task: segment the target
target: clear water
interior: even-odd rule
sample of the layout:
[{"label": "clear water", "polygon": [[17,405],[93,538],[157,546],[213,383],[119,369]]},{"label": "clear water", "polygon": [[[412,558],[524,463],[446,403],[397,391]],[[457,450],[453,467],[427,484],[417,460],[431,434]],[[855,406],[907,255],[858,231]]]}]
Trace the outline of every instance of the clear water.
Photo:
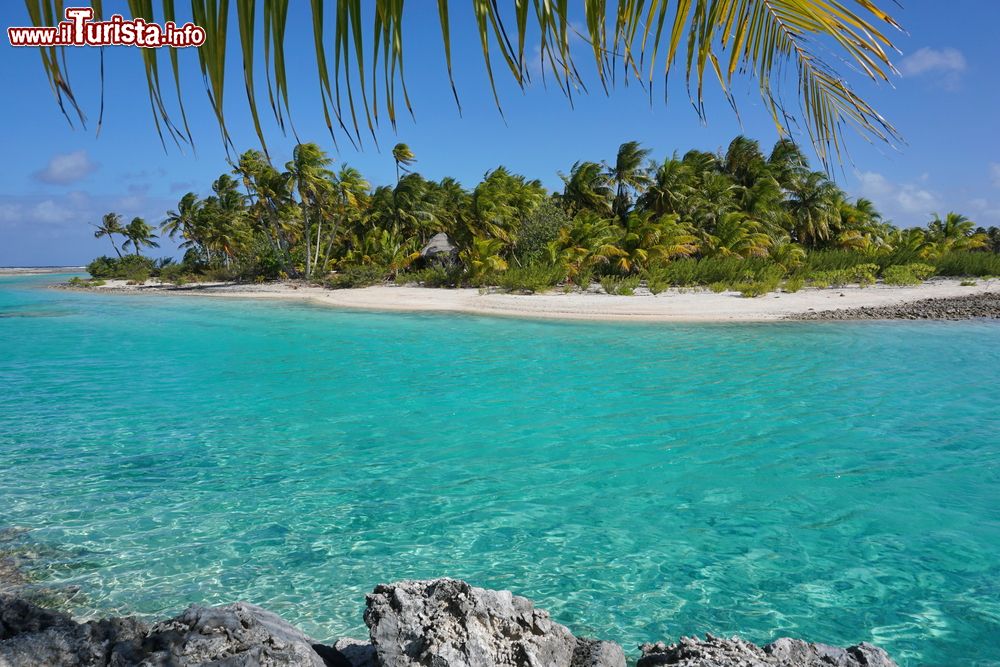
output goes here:
[{"label": "clear water", "polygon": [[83,588],[75,612],[173,614],[191,602],[255,601],[280,613],[320,639],[363,634],[363,595],[379,581],[448,575],[525,594],[577,632],[617,640],[633,651],[638,642],[696,633],[739,633],[757,642],[788,634],[843,645],[865,639],[886,647],[904,665],[1000,665],[1000,326],[987,322],[648,326],[538,322],[466,317],[358,313],[262,302],[68,293],[37,288],[49,278],[0,278],[0,524],[30,527],[30,538],[49,549],[35,575]]}]

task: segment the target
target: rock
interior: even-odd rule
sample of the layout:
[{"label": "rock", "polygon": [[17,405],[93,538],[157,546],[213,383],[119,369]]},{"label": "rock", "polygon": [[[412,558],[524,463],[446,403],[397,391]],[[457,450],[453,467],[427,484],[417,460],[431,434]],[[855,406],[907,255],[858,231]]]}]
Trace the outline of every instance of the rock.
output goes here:
[{"label": "rock", "polygon": [[313,647],[317,643],[273,613],[251,604],[240,602],[220,607],[191,606],[180,616],[155,624],[151,629],[143,643],[149,654],[142,662],[143,667],[185,667],[198,665],[284,667],[326,667],[330,664],[337,664],[338,654],[332,650],[325,661]]},{"label": "rock", "polygon": [[619,646],[617,653],[603,642],[576,639],[567,628],[551,620],[547,612],[535,609],[532,602],[509,592],[476,588],[462,581],[450,579],[422,580],[379,585],[368,597],[365,618],[379,662],[384,667],[411,667],[421,665],[437,667],[478,667],[535,665],[549,667],[567,667],[579,665],[623,667],[624,657]]},{"label": "rock", "polygon": [[641,645],[642,656],[636,667],[674,666],[679,667],[898,667],[885,651],[864,642],[844,649],[822,644],[810,643],[795,639],[781,638],[763,648],[738,638],[724,639],[707,634],[705,640],[683,637],[678,644],[668,645],[662,642]]},{"label": "rock", "polygon": [[863,643],[844,649],[823,644],[806,642],[794,639],[782,638],[764,647],[765,651],[775,659],[777,665],[793,667],[896,667],[896,663],[891,660],[885,651],[869,644]]},{"label": "rock", "polygon": [[[148,626],[136,618],[128,617],[78,623],[64,613],[47,610],[20,598],[0,594],[0,667],[333,667],[626,667],[625,653],[617,643],[577,637],[528,600],[506,591],[485,590],[451,578],[378,585],[368,599],[364,617],[372,640],[340,639],[333,647],[319,644],[273,613],[245,602],[218,607],[191,606],[180,616]],[[637,667],[898,667],[884,650],[865,643],[844,648],[784,638],[762,647],[738,638],[724,639],[707,634],[704,639],[682,637],[677,644],[644,644]]]},{"label": "rock", "polygon": [[432,237],[429,241],[420,251],[420,256],[425,263],[430,264],[435,264],[446,267],[451,267],[457,262],[458,252],[457,247],[453,245],[447,234],[441,232]]},{"label": "rock", "polygon": [[124,667],[128,666],[159,667],[353,667],[352,663],[334,648],[320,645],[274,614],[250,604],[238,603],[221,607],[192,606],[180,616],[149,627],[140,620],[129,617],[79,623],[64,614],[43,609],[23,600],[0,596],[0,667]]},{"label": "rock", "polygon": [[374,646],[368,641],[359,640],[350,638],[345,638],[337,641],[334,648],[345,658],[350,667],[378,667],[377,657]]},{"label": "rock", "polygon": [[0,667],[75,667],[79,665],[119,667],[138,664],[142,658],[141,641],[148,628],[138,619],[126,617],[96,621],[80,624],[64,614],[43,609],[23,600],[0,596]]},{"label": "rock", "polygon": [[604,641],[585,638],[577,638],[572,660],[571,667],[626,667],[626,661],[624,652],[621,646],[613,642]]},{"label": "rock", "polygon": [[685,667],[773,667],[776,663],[769,661],[769,656],[758,646],[738,638],[726,639],[707,634],[705,640],[701,640],[696,637],[682,637],[676,645],[660,642],[653,644],[644,644],[640,647],[642,654],[637,663],[637,667],[657,667],[663,665]]},{"label": "rock", "polygon": [[982,293],[957,297],[924,299],[900,304],[876,307],[868,306],[851,309],[839,309],[804,313],[791,316],[787,319],[804,320],[879,320],[898,319],[911,320],[930,319],[941,320],[990,319],[1000,319],[1000,293]]}]

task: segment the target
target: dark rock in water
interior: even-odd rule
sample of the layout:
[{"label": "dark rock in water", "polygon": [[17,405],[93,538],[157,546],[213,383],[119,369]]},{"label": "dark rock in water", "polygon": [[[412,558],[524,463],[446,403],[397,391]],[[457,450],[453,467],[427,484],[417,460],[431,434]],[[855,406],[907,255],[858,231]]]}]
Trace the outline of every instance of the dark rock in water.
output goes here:
[{"label": "dark rock in water", "polygon": [[866,643],[862,643],[845,649],[793,639],[783,638],[762,647],[738,638],[724,639],[707,634],[705,639],[684,637],[676,644],[668,645],[662,642],[641,645],[642,656],[637,663],[637,667],[655,667],[659,666],[682,667],[898,667],[883,650]]},{"label": "dark rock in water", "polygon": [[624,667],[626,663],[624,652],[621,646],[613,642],[597,640],[586,638],[577,638],[571,667],[600,667],[613,666]]},{"label": "dark rock in water", "polygon": [[945,320],[988,319],[1000,319],[1000,293],[982,293],[958,297],[926,299],[900,304],[879,307],[869,306],[851,309],[841,309],[810,312],[791,316],[787,319],[804,320],[887,320],[896,319],[915,320],[922,319]]},{"label": "dark rock in water", "polygon": [[441,232],[432,237],[429,241],[420,251],[420,256],[425,263],[448,267],[454,266],[457,262],[458,256],[458,252],[457,247],[453,245],[449,237],[445,233]]},{"label": "dark rock in water", "polygon": [[791,667],[897,667],[884,650],[863,642],[845,649],[817,643],[813,643],[787,638],[782,638],[764,647],[765,651],[775,659],[777,665],[787,665]]},{"label": "dark rock in water", "polygon": [[[149,652],[143,663],[151,666],[238,665],[264,665],[276,667],[326,667],[327,663],[312,646],[317,643],[273,613],[251,604],[241,602],[220,607],[190,606],[181,616],[153,625],[143,644]],[[331,661],[339,657],[332,651]]]},{"label": "dark rock in water", "polygon": [[345,638],[337,641],[334,647],[344,658],[350,667],[378,667],[377,657],[374,646],[368,641],[356,640],[358,639]]},{"label": "dark rock in water", "polygon": [[75,667],[80,665],[116,667],[139,664],[142,660],[141,641],[148,629],[146,625],[137,619],[128,617],[77,623],[67,615],[43,609],[25,601],[7,597],[0,597],[0,666],[33,667]]},{"label": "dark rock in water", "polygon": [[640,647],[642,655],[637,663],[637,667],[656,667],[661,665],[687,667],[772,667],[776,663],[768,662],[768,656],[760,647],[737,638],[729,639],[719,639],[708,633],[704,641],[697,638],[682,637],[677,644],[667,644],[663,642],[644,644]]},{"label": "dark rock in water", "polygon": [[477,667],[534,665],[556,667],[568,667],[577,665],[625,667],[624,654],[594,640],[577,640],[566,627],[552,621],[547,612],[535,609],[532,602],[509,592],[475,588],[462,581],[449,579],[405,581],[389,585],[380,585],[368,596],[365,617],[379,663],[385,667]]},{"label": "dark rock in water", "polygon": [[122,667],[136,665],[151,667],[351,667],[351,663],[334,648],[319,645],[276,615],[253,605],[240,603],[219,607],[192,606],[180,616],[149,627],[140,620],[129,617],[78,623],[65,614],[46,610],[16,598],[0,597],[0,667]]}]

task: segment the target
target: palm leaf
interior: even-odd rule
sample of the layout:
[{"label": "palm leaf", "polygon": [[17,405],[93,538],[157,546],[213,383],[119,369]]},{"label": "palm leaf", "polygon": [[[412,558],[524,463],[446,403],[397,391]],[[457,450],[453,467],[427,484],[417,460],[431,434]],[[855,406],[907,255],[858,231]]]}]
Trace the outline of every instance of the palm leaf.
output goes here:
[{"label": "palm leaf", "polygon": [[[613,88],[619,69],[625,83],[635,80],[653,92],[655,81],[662,79],[664,88],[671,72],[680,67],[686,80],[692,105],[703,119],[706,77],[715,80],[735,109],[737,104],[731,93],[736,75],[753,78],[780,134],[789,136],[793,123],[800,120],[825,165],[842,156],[845,127],[852,126],[868,139],[889,142],[899,138],[897,132],[820,53],[829,52],[832,60],[873,82],[886,82],[895,71],[888,55],[894,48],[883,30],[900,28],[873,0],[578,0],[572,9],[581,11],[597,77],[606,90]],[[360,145],[361,113],[373,138],[382,112],[394,128],[397,118],[397,84],[408,112],[413,115],[404,68],[403,0],[337,0],[333,26],[324,21],[325,0],[311,0],[314,49],[324,117],[332,134],[342,133]],[[498,0],[470,0],[474,24],[465,27],[478,37],[488,83],[498,109],[502,108],[494,66],[496,52],[516,83],[523,87],[529,78],[524,47],[529,36],[537,36],[543,85],[548,73],[571,102],[574,90],[586,90],[571,47],[576,36],[568,0],[517,0],[502,9]],[[261,3],[264,59],[270,107],[281,130],[291,123],[284,43],[289,0],[237,0],[236,14],[248,101],[258,138],[265,144],[253,82],[257,35],[254,31],[257,5]],[[228,0],[191,0],[193,18],[206,32],[206,41],[198,53],[208,95],[226,145],[230,145],[223,107],[227,25],[231,20]],[[68,120],[67,101],[80,121],[84,120],[56,48],[40,48],[43,66],[61,109]],[[176,132],[161,95],[155,52],[143,48],[151,104],[158,131],[191,140],[182,104],[185,133]],[[452,62],[452,26],[449,0],[436,0],[447,74],[457,104]],[[62,0],[24,0],[34,25],[53,25],[62,12]],[[791,114],[781,89],[785,81],[796,87],[800,111]],[[128,0],[133,15],[151,16],[153,0]],[[332,32],[334,58],[332,78],[327,63],[325,37]],[[175,52],[170,57],[179,102],[181,85]],[[161,1],[164,18],[174,17],[174,0]],[[366,10],[372,17],[368,28],[362,24]],[[100,12],[101,0],[94,0],[95,11]],[[343,120],[350,115],[351,131]]]}]

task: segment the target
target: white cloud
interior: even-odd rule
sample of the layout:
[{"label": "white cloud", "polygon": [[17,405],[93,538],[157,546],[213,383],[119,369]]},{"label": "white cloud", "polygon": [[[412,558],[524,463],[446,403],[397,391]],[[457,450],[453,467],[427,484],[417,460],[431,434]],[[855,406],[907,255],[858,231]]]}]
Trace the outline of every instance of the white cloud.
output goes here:
[{"label": "white cloud", "polygon": [[1000,204],[995,203],[983,198],[975,198],[968,202],[969,208],[973,214],[971,217],[978,222],[986,222],[993,223],[1000,220]]},{"label": "white cloud", "polygon": [[860,195],[873,201],[886,218],[894,221],[901,226],[923,225],[935,209],[940,208],[941,202],[937,194],[930,190],[911,183],[894,183],[882,174],[875,172],[859,172],[855,174],[859,184],[858,188]]},{"label": "white cloud", "polygon": [[32,208],[30,217],[38,222],[51,224],[66,222],[72,219],[74,216],[73,212],[67,208],[58,204],[50,199],[38,203]]},{"label": "white cloud", "polygon": [[924,47],[903,58],[899,64],[899,71],[906,76],[916,76],[928,73],[955,73],[964,71],[967,65],[965,57],[959,50],[952,48],[935,49]]},{"label": "white cloud", "polygon": [[860,184],[861,194],[872,201],[882,198],[891,194],[893,190],[893,186],[889,182],[883,175],[875,172],[862,172],[857,174]]},{"label": "white cloud", "polygon": [[895,197],[900,207],[904,212],[918,214],[930,214],[933,210],[939,206],[938,200],[935,195],[928,191],[909,184],[904,184],[896,194]]},{"label": "white cloud", "polygon": [[51,184],[64,185],[81,180],[97,169],[98,165],[91,160],[84,149],[75,152],[54,155],[45,168],[35,173],[33,177],[42,182]]},{"label": "white cloud", "polygon": [[23,209],[19,204],[9,203],[0,203],[0,222],[9,223],[18,222],[23,216]]},{"label": "white cloud", "polygon": [[1000,163],[990,163],[990,176],[992,184],[996,187],[1000,188]]}]

